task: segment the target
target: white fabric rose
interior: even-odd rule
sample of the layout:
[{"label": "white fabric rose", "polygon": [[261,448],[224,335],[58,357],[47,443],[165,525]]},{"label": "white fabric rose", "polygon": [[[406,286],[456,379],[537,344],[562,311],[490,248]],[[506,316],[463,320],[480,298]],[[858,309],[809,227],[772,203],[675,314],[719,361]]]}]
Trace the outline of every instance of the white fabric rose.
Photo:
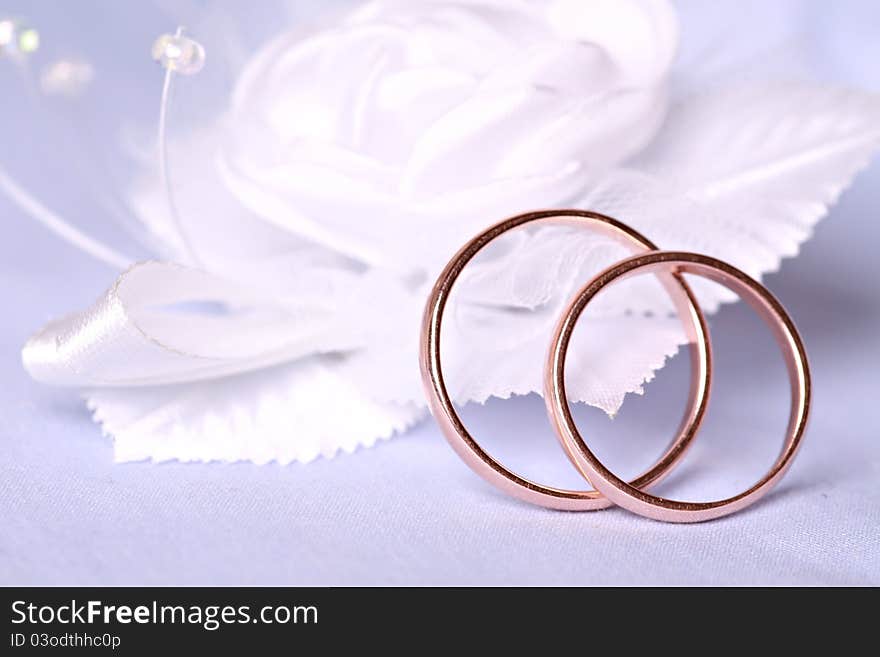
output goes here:
[{"label": "white fabric rose", "polygon": [[[183,264],[153,262],[134,265],[91,309],[50,323],[26,344],[22,360],[35,379],[88,387],[88,403],[115,443],[116,459],[305,461],[372,444],[410,426],[426,413],[418,375],[417,348],[421,309],[433,278],[462,242],[505,216],[541,207],[582,207],[617,216],[664,247],[709,253],[760,277],[791,256],[874,149],[880,136],[878,99],[866,94],[761,80],[722,84],[716,72],[702,78],[683,66],[679,88],[700,92],[666,101],[678,36],[675,13],[663,0],[403,0],[370,2],[323,30],[284,34],[258,51],[242,70],[225,117],[170,148],[182,222],[199,264],[187,261],[161,186],[150,176],[131,194],[159,254]],[[460,403],[540,391],[543,360],[551,329],[571,291],[623,253],[583,231],[542,229],[511,234],[469,266],[444,329],[444,368],[451,392]],[[598,300],[574,337],[568,389],[573,398],[615,413],[628,392],[638,392],[685,339],[654,281],[644,277]],[[701,304],[711,312],[724,297],[699,286]]]},{"label": "white fabric rose", "polygon": [[577,200],[596,176],[640,150],[654,136],[666,110],[668,73],[677,47],[677,23],[666,0],[519,2],[492,0],[427,0],[371,2],[333,28],[303,38],[297,31],[281,36],[258,54],[243,71],[235,91],[220,163],[229,187],[246,207],[272,222],[371,265],[399,270],[436,269],[462,242],[496,219],[531,208],[565,206]]}]

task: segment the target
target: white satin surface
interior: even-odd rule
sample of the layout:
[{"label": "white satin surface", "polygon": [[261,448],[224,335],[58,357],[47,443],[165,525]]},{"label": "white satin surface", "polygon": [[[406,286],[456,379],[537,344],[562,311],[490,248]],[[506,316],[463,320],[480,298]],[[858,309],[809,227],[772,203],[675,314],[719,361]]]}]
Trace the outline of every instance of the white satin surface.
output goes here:
[{"label": "white satin surface", "polygon": [[[744,513],[691,528],[662,525],[614,509],[585,515],[534,509],[498,494],[463,466],[430,422],[422,422],[404,436],[356,453],[300,465],[114,463],[113,448],[93,423],[75,390],[36,384],[21,368],[20,347],[36,327],[65,311],[87,308],[105,289],[113,273],[16,216],[17,209],[0,197],[6,231],[0,243],[0,288],[6,301],[0,343],[0,584],[12,584],[880,584],[880,451],[876,374],[880,365],[880,265],[874,251],[880,235],[880,166],[875,162],[833,208],[799,256],[765,279],[798,322],[810,354],[815,384],[814,413],[802,452],[787,478],[773,494]],[[688,459],[658,491],[685,499],[720,497],[746,486],[772,459],[781,442],[788,397],[782,365],[772,341],[742,304],[722,309],[710,324],[717,344],[717,381],[706,429]],[[580,425],[612,466],[635,472],[672,432],[685,395],[686,361],[678,355],[647,388],[645,397],[629,398],[613,424],[596,411],[580,409]],[[579,485],[553,440],[539,399],[531,396],[466,408],[465,418],[478,438],[527,475],[561,485]],[[858,32],[877,12],[871,3],[838,3],[852,15],[842,17],[823,3],[804,3],[803,18],[814,28],[815,67],[834,80],[880,89],[876,69],[867,63],[877,41]],[[59,178],[51,201],[80,216],[106,240],[125,245],[125,235],[88,217],[95,211]],[[211,348],[184,330],[150,343],[155,355],[139,367],[174,376],[163,350]],[[230,367],[294,345],[261,342],[258,354],[248,342],[222,345],[231,362],[204,362],[206,368]],[[171,292],[218,290],[210,278],[182,282],[173,266],[164,272]],[[174,294],[135,305],[136,323],[149,323],[150,308],[177,303]],[[220,307],[205,308],[197,335],[207,335]],[[120,348],[145,336],[135,330],[118,336]],[[28,154],[23,135],[8,137],[16,153]],[[244,292],[224,300],[230,304],[255,304]],[[109,317],[123,306],[94,308]],[[400,422],[413,422],[402,407]],[[309,335],[296,337],[306,349]],[[124,306],[125,289],[115,299]]]}]

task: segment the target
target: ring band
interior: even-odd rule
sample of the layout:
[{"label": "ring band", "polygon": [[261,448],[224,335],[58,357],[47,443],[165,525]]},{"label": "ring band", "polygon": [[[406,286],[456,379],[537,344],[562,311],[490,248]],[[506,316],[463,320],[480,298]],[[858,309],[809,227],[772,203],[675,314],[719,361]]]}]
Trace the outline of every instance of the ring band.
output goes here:
[{"label": "ring band", "polygon": [[[612,502],[596,490],[571,490],[554,488],[527,480],[508,469],[481,448],[461,422],[446,388],[441,365],[441,330],[445,308],[454,284],[464,268],[477,253],[496,238],[515,228],[531,223],[549,223],[585,226],[607,236],[636,253],[656,251],[655,245],[636,231],[615,219],[593,212],[571,209],[538,211],[515,216],[499,223],[478,235],[461,248],[442,271],[429,296],[423,318],[420,347],[420,365],[424,387],[429,406],[447,440],[468,466],[487,481],[505,492],[525,501],[545,507],[566,510],[593,510],[609,507]],[[660,272],[658,277],[670,295],[683,322],[691,345],[691,378],[688,406],[676,436],[664,453],[650,469],[631,482],[636,491],[660,480],[682,457],[698,430],[707,407],[711,377],[711,350],[705,319],[690,288],[678,273]],[[579,470],[581,462],[572,460]]]},{"label": "ring band", "polygon": [[[612,502],[640,515],[667,522],[699,522],[724,516],[747,507],[772,489],[789,468],[800,445],[809,415],[811,395],[811,382],[809,368],[803,343],[791,319],[776,298],[762,285],[743,272],[717,259],[693,253],[655,251],[626,259],[605,270],[581,289],[567,307],[557,325],[548,355],[545,373],[545,402],[551,419],[570,458],[592,485]],[[566,397],[564,367],[572,331],[586,306],[599,291],[613,283],[637,274],[671,270],[676,272],[700,275],[723,285],[740,295],[761,317],[771,329],[784,354],[792,390],[790,417],[783,449],[766,475],[750,488],[730,498],[711,502],[682,502],[654,496],[620,479],[605,467],[587,446],[574,423]]]}]

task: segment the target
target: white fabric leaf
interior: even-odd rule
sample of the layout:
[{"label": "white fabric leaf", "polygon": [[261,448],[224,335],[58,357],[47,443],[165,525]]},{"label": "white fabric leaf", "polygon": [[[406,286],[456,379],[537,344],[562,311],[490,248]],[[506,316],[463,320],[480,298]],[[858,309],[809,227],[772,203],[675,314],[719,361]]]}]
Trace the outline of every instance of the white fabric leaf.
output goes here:
[{"label": "white fabric leaf", "polygon": [[340,451],[351,453],[361,446],[370,446],[406,429],[424,415],[424,409],[414,404],[380,403],[371,398],[367,390],[356,387],[344,371],[344,362],[328,357],[313,357],[299,362],[204,382],[141,388],[110,388],[87,391],[87,404],[105,433],[113,438],[115,459],[120,462],[141,460],[222,461],[228,462],[246,460],[261,463],[308,462],[320,456],[333,457]]},{"label": "white fabric leaf", "polygon": [[[575,203],[623,219],[663,248],[697,251],[727,260],[755,277],[777,270],[783,258],[794,256],[817,222],[880,145],[880,98],[871,94],[828,89],[809,84],[753,82],[702,93],[676,103],[652,146],[628,168],[609,171]],[[520,308],[534,308],[573,291],[573,286],[561,284],[563,267],[581,281],[624,253],[576,231],[559,232],[541,229],[511,245],[510,252],[471,274],[470,300]],[[636,278],[626,295],[613,293],[600,303],[604,315],[669,312],[671,308],[665,295],[656,293],[649,278]],[[712,312],[720,301],[735,298],[723,288],[692,278],[705,310]]]}]

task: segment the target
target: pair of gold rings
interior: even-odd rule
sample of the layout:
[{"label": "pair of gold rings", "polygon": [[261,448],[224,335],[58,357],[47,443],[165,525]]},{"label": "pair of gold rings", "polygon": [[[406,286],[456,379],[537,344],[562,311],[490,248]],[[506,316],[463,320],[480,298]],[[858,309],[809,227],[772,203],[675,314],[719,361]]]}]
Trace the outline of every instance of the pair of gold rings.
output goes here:
[{"label": "pair of gold rings", "polygon": [[[690,252],[662,251],[641,234],[621,222],[598,213],[572,209],[529,212],[504,220],[475,237],[459,250],[439,276],[426,304],[421,336],[420,361],[423,382],[431,411],[453,448],[476,473],[505,492],[533,504],[561,510],[584,511],[605,508],[615,504],[643,516],[669,522],[699,522],[724,516],[749,506],[765,494],[786,474],[801,443],[810,410],[811,384],[807,358],[800,335],[784,308],[764,286],[730,264],[711,257]],[[551,487],[525,479],[508,469],[480,447],[464,426],[447,391],[441,364],[441,329],[446,305],[456,280],[472,258],[497,237],[525,224],[572,224],[604,234],[635,254],[605,269],[577,292],[557,322],[547,357],[544,381],[544,396],[548,414],[569,460],[595,490],[570,490]],[[691,350],[691,380],[688,406],[675,439],[652,467],[629,483],[619,478],[594,455],[573,421],[566,395],[565,362],[572,332],[581,314],[596,294],[614,282],[642,273],[655,273],[672,299],[687,332]],[[784,355],[792,390],[790,414],[784,447],[768,472],[753,486],[733,497],[711,502],[683,502],[652,495],[645,490],[665,476],[684,455],[697,433],[707,410],[712,372],[712,349],[705,318],[682,273],[699,275],[724,285],[742,297],[770,327]]]}]

